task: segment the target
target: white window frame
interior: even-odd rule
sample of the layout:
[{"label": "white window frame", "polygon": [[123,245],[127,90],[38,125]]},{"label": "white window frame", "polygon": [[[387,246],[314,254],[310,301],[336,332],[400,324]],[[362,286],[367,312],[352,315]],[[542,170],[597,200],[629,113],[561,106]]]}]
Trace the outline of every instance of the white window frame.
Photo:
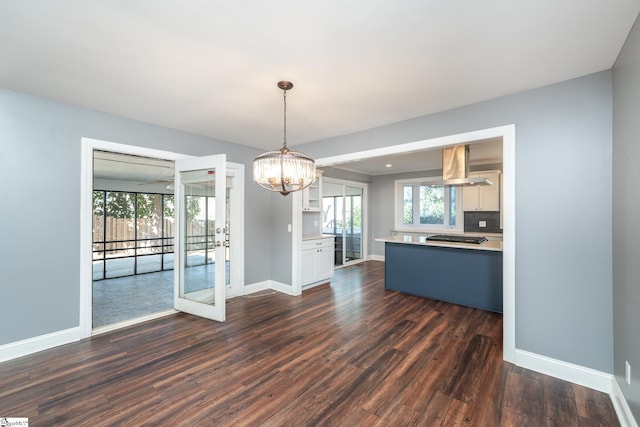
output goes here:
[{"label": "white window frame", "polygon": [[[441,177],[426,177],[396,180],[394,182],[394,189],[395,193],[394,198],[395,203],[394,216],[394,228],[396,231],[409,232],[441,232],[445,231],[450,232],[463,232],[463,221],[462,192],[460,187],[456,189],[457,202],[456,205],[456,225],[451,227],[448,223],[449,217],[449,192],[447,186],[445,186],[445,223],[441,225],[433,224],[415,224],[416,218],[419,218],[420,202],[419,204],[420,192],[416,190],[422,185],[431,182],[441,181]],[[413,201],[413,212],[414,224],[408,225],[403,223],[404,211],[404,195],[403,188],[408,184],[414,184]]]}]

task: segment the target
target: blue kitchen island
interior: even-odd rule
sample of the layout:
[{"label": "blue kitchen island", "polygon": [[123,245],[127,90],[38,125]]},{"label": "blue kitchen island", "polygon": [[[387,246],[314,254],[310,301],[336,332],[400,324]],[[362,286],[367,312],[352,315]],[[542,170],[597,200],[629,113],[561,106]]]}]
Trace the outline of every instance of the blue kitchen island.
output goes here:
[{"label": "blue kitchen island", "polygon": [[480,244],[430,241],[421,236],[395,236],[376,240],[385,242],[385,288],[405,293],[501,313],[503,309],[503,258],[501,241],[488,241]]}]

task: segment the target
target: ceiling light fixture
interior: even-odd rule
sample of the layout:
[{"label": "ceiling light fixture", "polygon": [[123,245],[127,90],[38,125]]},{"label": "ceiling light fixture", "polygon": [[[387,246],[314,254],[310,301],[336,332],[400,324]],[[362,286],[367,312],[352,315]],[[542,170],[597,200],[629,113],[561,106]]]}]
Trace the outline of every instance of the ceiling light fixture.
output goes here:
[{"label": "ceiling light fixture", "polygon": [[267,152],[255,158],[253,164],[253,179],[257,184],[266,189],[272,191],[276,191],[285,196],[292,192],[302,190],[314,182],[316,178],[316,174],[315,163],[313,159],[305,154],[299,152],[291,151],[287,148],[286,129],[286,99],[287,91],[293,88],[293,83],[286,81],[281,81],[277,83],[278,87],[284,91],[284,134],[283,145],[280,150]]}]

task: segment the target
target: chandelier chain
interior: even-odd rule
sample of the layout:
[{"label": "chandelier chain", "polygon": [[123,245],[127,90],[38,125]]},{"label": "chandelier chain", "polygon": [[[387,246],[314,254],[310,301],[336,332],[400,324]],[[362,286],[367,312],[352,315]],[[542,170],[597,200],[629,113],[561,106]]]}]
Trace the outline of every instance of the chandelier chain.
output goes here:
[{"label": "chandelier chain", "polygon": [[286,150],[287,146],[287,125],[286,118],[287,114],[286,103],[287,91],[285,88],[283,97],[284,101],[284,137],[283,146]]}]

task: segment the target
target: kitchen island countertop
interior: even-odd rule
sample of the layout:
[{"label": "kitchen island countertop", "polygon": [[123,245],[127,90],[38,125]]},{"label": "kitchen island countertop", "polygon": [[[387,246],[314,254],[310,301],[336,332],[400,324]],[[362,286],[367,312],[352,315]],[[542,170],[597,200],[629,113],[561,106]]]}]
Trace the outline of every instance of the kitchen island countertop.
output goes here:
[{"label": "kitchen island countertop", "polygon": [[377,238],[375,240],[380,242],[422,245],[440,247],[457,248],[477,250],[496,251],[503,251],[503,245],[502,240],[491,240],[478,244],[469,243],[449,242],[426,240],[426,236],[414,235],[405,234],[407,235],[400,235]]}]

